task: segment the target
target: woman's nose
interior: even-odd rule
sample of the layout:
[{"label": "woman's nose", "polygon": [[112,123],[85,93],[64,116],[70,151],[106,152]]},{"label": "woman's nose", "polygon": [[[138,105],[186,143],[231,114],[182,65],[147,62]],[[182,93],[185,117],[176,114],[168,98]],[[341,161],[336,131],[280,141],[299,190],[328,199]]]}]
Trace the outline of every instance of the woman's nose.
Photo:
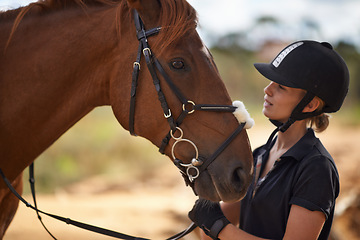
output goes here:
[{"label": "woman's nose", "polygon": [[264,93],[267,95],[271,96],[272,92],[271,89],[273,85],[273,82],[271,82],[271,83],[267,85],[264,89]]}]

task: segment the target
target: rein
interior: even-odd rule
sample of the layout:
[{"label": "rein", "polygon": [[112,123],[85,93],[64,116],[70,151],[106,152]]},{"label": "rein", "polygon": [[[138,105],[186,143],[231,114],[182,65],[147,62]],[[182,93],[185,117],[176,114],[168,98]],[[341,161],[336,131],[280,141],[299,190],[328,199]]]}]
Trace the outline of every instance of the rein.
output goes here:
[{"label": "rein", "polygon": [[[43,211],[37,208],[37,205],[35,191],[34,165],[33,162],[29,167],[29,180],[31,188],[32,197],[33,197],[34,206],[25,200],[15,189],[11,184],[11,183],[6,177],[0,168],[0,175],[11,192],[22,202],[28,207],[36,211],[39,220],[45,229],[54,240],[56,239],[45,226],[40,215],[40,213],[55,219],[66,223],[66,224],[75,226],[79,228],[93,232],[112,237],[119,239],[130,240],[151,240],[146,238],[136,237],[114,231],[99,227],[84,223],[60,216]],[[176,240],[181,238],[189,233],[195,229],[196,226],[193,222],[188,228],[183,231],[176,234],[165,240]]]}]

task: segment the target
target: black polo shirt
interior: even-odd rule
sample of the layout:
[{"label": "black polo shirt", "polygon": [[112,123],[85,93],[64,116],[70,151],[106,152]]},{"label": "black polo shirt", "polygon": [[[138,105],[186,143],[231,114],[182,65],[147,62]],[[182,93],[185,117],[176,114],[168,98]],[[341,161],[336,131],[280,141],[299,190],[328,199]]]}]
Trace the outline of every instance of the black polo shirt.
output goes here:
[{"label": "black polo shirt", "polygon": [[[334,162],[332,158],[318,138],[316,138],[312,129],[309,129],[305,135],[277,161],[273,168],[258,187],[254,195],[254,179],[248,190],[247,194],[241,203],[240,224],[240,228],[253,235],[264,238],[273,239],[282,239],[284,235],[291,206],[293,204],[300,206],[312,211],[319,211],[324,213],[327,218],[318,240],[324,240],[328,238],[334,215],[335,201],[339,193],[339,176]],[[268,157],[268,153],[263,146],[256,149],[253,153],[255,167],[259,157],[263,159],[261,170],[264,169]]]}]

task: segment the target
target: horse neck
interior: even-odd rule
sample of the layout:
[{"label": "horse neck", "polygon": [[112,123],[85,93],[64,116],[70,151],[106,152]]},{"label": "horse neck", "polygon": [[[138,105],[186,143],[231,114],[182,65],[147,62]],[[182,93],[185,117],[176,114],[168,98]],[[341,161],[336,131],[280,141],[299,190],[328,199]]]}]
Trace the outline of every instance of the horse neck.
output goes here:
[{"label": "horse neck", "polygon": [[[2,154],[2,159],[12,160],[13,164],[17,161],[24,168],[73,125],[95,107],[109,104],[109,83],[119,60],[114,56],[119,54],[118,49],[119,44],[115,28],[115,10],[97,11],[90,11],[86,14],[81,9],[56,13],[42,17],[24,19],[16,31],[4,56],[0,58],[0,77],[1,81],[0,94],[1,98],[0,119],[0,141]],[[1,165],[7,164],[1,161]]]}]

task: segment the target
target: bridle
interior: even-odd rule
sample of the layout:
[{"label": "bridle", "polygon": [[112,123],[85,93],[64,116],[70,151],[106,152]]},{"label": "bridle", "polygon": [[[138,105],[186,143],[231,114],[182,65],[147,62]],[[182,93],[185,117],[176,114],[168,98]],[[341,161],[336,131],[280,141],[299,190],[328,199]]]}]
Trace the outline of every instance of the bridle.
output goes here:
[{"label": "bridle", "polygon": [[[146,38],[160,32],[161,28],[154,28],[146,31],[138,13],[134,9],[134,15],[135,25],[139,42],[139,46],[136,61],[134,62],[133,69],[129,119],[129,130],[132,135],[135,135],[134,127],[135,113],[135,100],[138,77],[140,66],[141,55],[144,55],[146,63],[152,77],[164,115],[170,126],[170,132],[163,138],[159,151],[164,154],[165,149],[172,137],[175,141],[171,149],[172,157],[176,166],[179,168],[185,180],[186,184],[191,186],[196,194],[194,187],[194,182],[199,176],[204,171],[244,128],[245,122],[241,123],[235,130],[209,158],[207,159],[199,155],[197,146],[191,140],[183,138],[183,131],[180,126],[186,116],[193,113],[198,110],[203,111],[234,112],[237,107],[229,105],[195,104],[193,101],[186,99],[166,73],[157,59],[152,54]],[[80,222],[42,211],[37,206],[35,191],[34,162],[29,167],[29,181],[34,203],[34,206],[25,200],[16,190],[0,168],[0,176],[13,194],[28,207],[36,211],[39,220],[45,229],[53,239],[56,239],[48,230],[42,221],[40,213],[74,226],[90,231],[120,239],[135,240],[149,240],[145,238],[136,237],[117,232]],[[161,90],[160,81],[156,73],[156,69],[159,71],[173,92],[182,103],[182,111],[178,118],[175,120],[167,103],[165,96]],[[175,146],[181,142],[186,142],[193,146],[195,150],[195,156],[190,163],[185,163],[175,156]],[[193,222],[188,228],[167,239],[168,240],[176,240],[182,238],[197,227]],[[175,136],[175,132],[179,132],[179,136]]]},{"label": "bridle", "polygon": [[[160,32],[161,27],[157,27],[146,31],[143,23],[137,11],[134,9],[134,19],[139,45],[136,60],[133,65],[129,119],[129,130],[132,135],[136,135],[134,130],[135,114],[136,91],[138,83],[138,78],[140,70],[140,64],[141,56],[144,55],[145,61],[152,78],[164,115],[170,127],[169,133],[163,139],[159,151],[163,154],[171,138],[175,141],[171,148],[171,152],[174,164],[178,167],[185,180],[186,184],[191,186],[196,194],[194,187],[194,182],[232,141],[242,130],[246,123],[241,123],[235,130],[218,148],[213,154],[207,159],[199,154],[196,144],[192,141],[183,137],[183,130],[179,127],[187,115],[192,114],[197,111],[234,112],[237,107],[230,105],[198,104],[186,98],[169,77],[156,57],[152,53],[147,38]],[[157,70],[161,74],[167,84],[182,104],[180,116],[176,120],[170,109],[165,96],[162,91],[160,81],[157,74]],[[190,163],[185,163],[176,157],[175,152],[175,148],[179,142],[184,142],[189,144],[195,149],[195,156]],[[179,132],[177,137],[175,132]]]}]

